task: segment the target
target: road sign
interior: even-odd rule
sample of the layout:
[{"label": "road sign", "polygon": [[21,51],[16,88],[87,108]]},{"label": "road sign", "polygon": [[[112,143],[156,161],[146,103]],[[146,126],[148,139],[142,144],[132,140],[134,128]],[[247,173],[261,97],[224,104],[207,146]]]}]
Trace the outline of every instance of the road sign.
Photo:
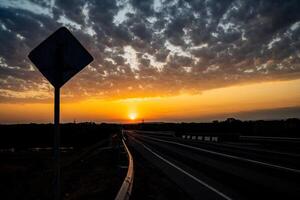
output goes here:
[{"label": "road sign", "polygon": [[54,95],[54,126],[55,130],[54,135],[54,146],[55,170],[54,168],[55,174],[54,199],[59,200],[61,196],[60,193],[60,133],[59,125],[60,114],[60,88],[70,79],[87,65],[93,61],[93,57],[89,53],[71,33],[67,28],[61,27],[34,49],[30,53],[28,57],[35,65],[39,70],[55,88]]},{"label": "road sign", "polygon": [[34,49],[30,52],[29,57],[30,59],[40,71],[55,88],[63,86],[66,82],[87,65],[94,60],[93,58],[88,52],[72,34],[67,28],[61,27]]}]

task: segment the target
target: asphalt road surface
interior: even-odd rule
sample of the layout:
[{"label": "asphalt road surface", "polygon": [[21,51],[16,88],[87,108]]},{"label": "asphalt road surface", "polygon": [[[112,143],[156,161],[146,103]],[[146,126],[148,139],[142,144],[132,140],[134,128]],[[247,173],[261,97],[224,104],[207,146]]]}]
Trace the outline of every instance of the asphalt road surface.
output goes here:
[{"label": "asphalt road surface", "polygon": [[300,199],[300,155],[296,153],[278,151],[245,146],[241,144],[215,143],[192,141],[185,140],[171,136],[150,134],[133,131],[124,131],[123,133],[127,139],[127,143],[142,155],[150,162],[165,174],[181,188],[191,199]]}]

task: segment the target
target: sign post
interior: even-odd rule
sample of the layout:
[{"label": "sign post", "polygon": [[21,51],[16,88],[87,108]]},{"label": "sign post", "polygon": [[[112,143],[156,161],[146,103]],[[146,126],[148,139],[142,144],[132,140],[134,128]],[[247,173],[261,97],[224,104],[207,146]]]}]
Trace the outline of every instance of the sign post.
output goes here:
[{"label": "sign post", "polygon": [[54,99],[54,132],[55,130],[54,137],[54,151],[55,167],[54,171],[55,170],[54,197],[55,200],[59,200],[61,195],[59,194],[61,193],[60,190],[61,186],[60,185],[60,150],[60,125],[59,127],[60,119],[60,89],[59,87],[55,87],[54,90],[55,90]]},{"label": "sign post", "polygon": [[93,57],[89,53],[72,34],[67,28],[61,27],[52,34],[31,51],[28,57],[45,77],[54,87],[54,145],[53,149],[54,153],[54,199],[57,200],[61,199],[60,172],[60,88],[70,79],[87,65],[93,61]]}]

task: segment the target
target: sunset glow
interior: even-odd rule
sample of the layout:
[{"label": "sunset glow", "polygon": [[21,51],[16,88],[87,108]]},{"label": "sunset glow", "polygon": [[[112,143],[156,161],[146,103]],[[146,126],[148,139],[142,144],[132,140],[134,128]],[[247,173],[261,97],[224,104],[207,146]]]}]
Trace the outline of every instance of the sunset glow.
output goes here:
[{"label": "sunset glow", "polygon": [[[271,114],[273,109],[290,108],[295,108],[300,106],[300,92],[300,80],[294,80],[292,81],[284,81],[261,83],[252,84],[209,90],[199,94],[185,94],[174,96],[139,98],[128,98],[112,100],[87,99],[71,102],[65,98],[62,99],[61,112],[61,117],[63,122],[81,121],[112,122],[126,122],[136,120],[139,114],[146,121],[210,121],[214,119],[225,119],[232,116],[246,118],[258,119],[265,116],[264,114],[258,115],[255,113],[246,113],[248,112],[262,110],[270,110]],[[18,123],[31,122],[33,118],[35,122],[52,122],[53,114],[53,108],[52,102],[47,103],[0,103],[0,121],[7,123],[16,122]],[[281,115],[274,113],[273,118],[287,117],[289,113],[282,113]],[[62,90],[63,95],[65,90]],[[269,118],[273,116],[268,115]]]},{"label": "sunset glow", "polygon": [[[262,119],[300,117],[300,57],[299,50],[300,22],[297,17],[299,12],[296,1],[290,3],[283,1],[281,7],[271,1],[257,5],[251,1],[220,1],[216,3],[205,1],[148,1],[144,5],[143,1],[120,1],[103,4],[92,1],[84,3],[70,3],[64,2],[40,3],[36,1],[0,1],[0,123],[8,123],[53,122],[53,88],[28,58],[29,52],[60,27],[65,26],[74,35],[93,57],[93,61],[66,83],[61,89],[61,118],[62,122],[83,121],[108,122],[171,121],[208,121],[230,117],[246,119]],[[291,18],[286,18],[285,13],[291,13]]]},{"label": "sunset glow", "polygon": [[130,120],[136,120],[137,116],[137,114],[135,113],[130,113],[128,117],[129,117]]}]

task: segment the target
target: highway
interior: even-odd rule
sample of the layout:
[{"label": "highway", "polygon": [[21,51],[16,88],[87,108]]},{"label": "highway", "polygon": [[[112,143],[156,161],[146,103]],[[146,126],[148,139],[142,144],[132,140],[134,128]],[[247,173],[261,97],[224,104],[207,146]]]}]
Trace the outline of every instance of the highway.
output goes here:
[{"label": "highway", "polygon": [[150,134],[133,131],[124,131],[126,142],[133,150],[137,152],[166,174],[169,178],[184,190],[191,199],[300,199],[300,155],[295,153],[290,153],[244,146],[236,144],[189,141],[169,135]]}]

